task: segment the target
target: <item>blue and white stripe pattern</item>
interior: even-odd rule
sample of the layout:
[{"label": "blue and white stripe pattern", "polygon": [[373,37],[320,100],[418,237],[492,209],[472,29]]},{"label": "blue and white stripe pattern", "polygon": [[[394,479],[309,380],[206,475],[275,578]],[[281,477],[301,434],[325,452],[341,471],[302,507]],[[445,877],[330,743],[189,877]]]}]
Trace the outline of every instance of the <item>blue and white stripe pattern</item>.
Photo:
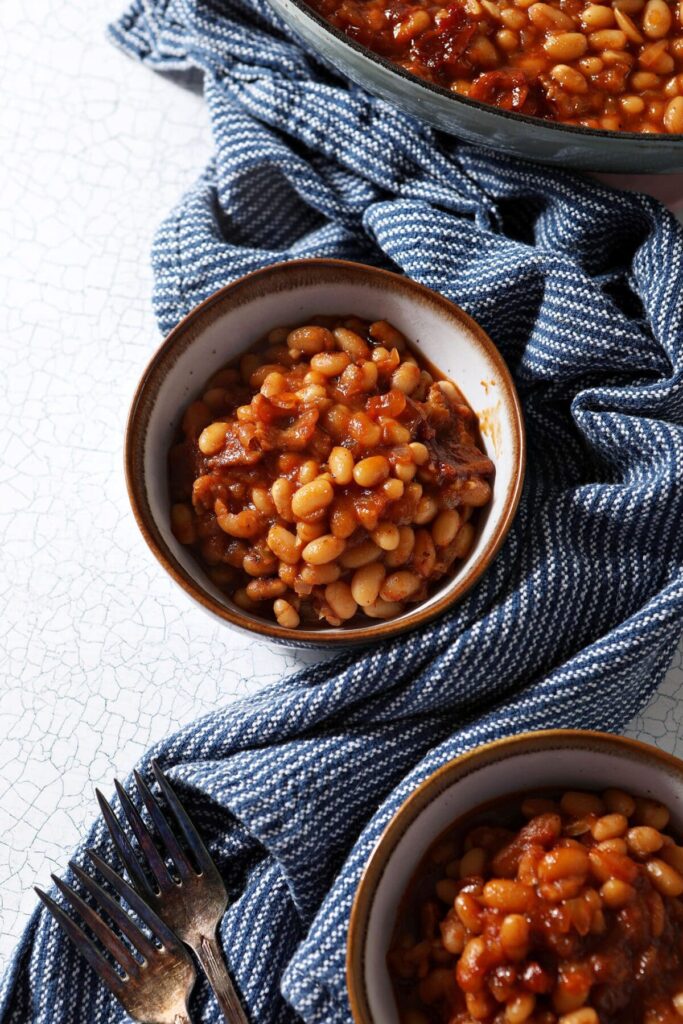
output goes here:
[{"label": "blue and white stripe pattern", "polygon": [[[484,579],[452,613],[419,633],[306,671],[189,727],[151,752],[168,768],[222,868],[233,902],[222,925],[223,944],[254,1023],[347,1024],[350,1018],[344,983],[345,936],[354,889],[373,843],[397,806],[420,780],[448,759],[482,742],[521,730],[565,725],[617,731],[642,706],[663,676],[683,624],[683,232],[667,212],[650,198],[616,192],[573,176],[517,163],[440,136],[344,82],[298,44],[261,0],[139,0],[111,32],[124,49],[160,70],[202,69],[215,137],[216,158],[161,228],[154,250],[157,313],[165,330],[201,299],[238,275],[280,259],[317,255],[347,257],[396,268],[454,298],[482,323],[502,350],[516,378],[525,409],[529,443],[528,476],[518,516],[501,552]],[[0,1022],[74,1024],[122,1021],[125,1015],[45,915],[36,911],[0,992]],[[205,985],[198,986],[192,1008],[195,1022],[218,1022],[219,1014]],[[100,824],[86,840],[108,860],[115,856]]]}]

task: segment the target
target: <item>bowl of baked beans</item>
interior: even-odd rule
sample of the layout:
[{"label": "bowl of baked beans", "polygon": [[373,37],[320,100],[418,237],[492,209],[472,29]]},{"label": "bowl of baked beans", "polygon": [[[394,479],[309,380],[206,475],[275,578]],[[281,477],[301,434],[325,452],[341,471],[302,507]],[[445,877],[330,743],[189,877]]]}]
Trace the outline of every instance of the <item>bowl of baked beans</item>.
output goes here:
[{"label": "bowl of baked beans", "polygon": [[131,409],[126,442],[126,471],[132,506],[146,541],[173,579],[210,612],[234,626],[294,645],[359,644],[416,628],[450,607],[481,577],[503,541],[516,511],[524,476],[524,431],[519,402],[507,368],[488,335],[453,303],[402,276],[343,261],[309,260],[268,267],[226,287],[195,310],[170,334],[145,372]]},{"label": "bowl of baked beans", "polygon": [[598,733],[560,730],[519,735],[481,747],[444,766],[419,786],[394,816],[370,857],[355,897],[348,940],[347,977],[354,1024],[676,1024],[683,1016],[683,762],[655,748],[624,738]]},{"label": "bowl of baked beans", "polygon": [[411,114],[453,135],[529,159],[592,170],[632,172],[683,170],[683,7],[675,0],[451,0],[443,3],[430,0],[269,0],[274,8],[304,39],[351,79]]}]

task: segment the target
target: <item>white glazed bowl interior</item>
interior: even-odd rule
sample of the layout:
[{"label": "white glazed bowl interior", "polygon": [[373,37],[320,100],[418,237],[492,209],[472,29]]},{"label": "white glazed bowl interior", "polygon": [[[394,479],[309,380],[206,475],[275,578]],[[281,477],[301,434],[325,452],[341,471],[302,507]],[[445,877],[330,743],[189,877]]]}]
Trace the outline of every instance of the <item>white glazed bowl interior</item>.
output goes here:
[{"label": "white glazed bowl interior", "polygon": [[450,784],[446,783],[412,820],[393,849],[382,873],[371,903],[363,946],[363,988],[371,1020],[379,1024],[400,1024],[386,963],[386,957],[400,899],[421,859],[435,839],[458,818],[482,804],[508,794],[548,787],[599,789],[614,787],[662,801],[671,809],[673,829],[683,829],[683,768],[658,760],[642,745],[619,745],[609,736],[603,744],[590,733],[583,742],[574,732],[552,743],[542,739],[537,750],[522,745],[517,753],[513,747],[496,759],[471,768]]},{"label": "white glazed bowl interior", "polygon": [[[167,455],[186,404],[200,396],[209,377],[229,360],[243,352],[275,326],[301,324],[316,314],[353,314],[368,319],[388,319],[410,339],[414,348],[457,384],[480,420],[484,448],[496,467],[493,495],[471,554],[445,586],[419,608],[426,609],[476,571],[491,546],[521,482],[523,437],[515,405],[501,385],[501,367],[474,331],[445,311],[441,300],[424,289],[416,295],[411,282],[393,275],[374,276],[371,270],[352,264],[339,264],[340,270],[335,274],[334,261],[311,261],[310,269],[301,261],[272,268],[271,278],[264,271],[262,288],[245,288],[238,302],[216,303],[213,317],[205,317],[189,327],[190,343],[178,346],[178,356],[162,373],[143,435],[144,482],[149,509],[163,542],[190,578],[222,607],[235,608],[227,596],[214,585],[192,556],[191,551],[176,540],[170,528]],[[319,630],[321,639],[342,634],[347,638],[358,630],[348,628]],[[264,622],[239,608],[239,615],[257,624]],[[325,263],[328,271],[321,280],[316,268]],[[387,280],[403,282],[400,287],[387,286]],[[398,624],[410,614],[410,610],[391,624]],[[153,374],[154,360],[147,371]]]}]

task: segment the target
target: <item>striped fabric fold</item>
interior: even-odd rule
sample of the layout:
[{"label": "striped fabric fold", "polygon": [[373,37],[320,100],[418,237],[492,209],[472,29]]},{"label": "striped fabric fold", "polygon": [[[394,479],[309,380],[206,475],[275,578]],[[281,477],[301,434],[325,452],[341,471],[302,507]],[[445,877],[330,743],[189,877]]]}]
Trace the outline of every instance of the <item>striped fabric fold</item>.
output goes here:
[{"label": "striped fabric fold", "polygon": [[[310,256],[350,258],[403,271],[457,301],[487,329],[512,369],[524,407],[529,447],[528,473],[519,512],[504,546],[484,578],[451,613],[417,633],[315,666],[193,724],[145,755],[142,771],[155,755],[172,777],[221,867],[232,898],[220,935],[243,999],[254,1024],[349,1024],[344,972],[345,941],[353,893],[372,846],[401,801],[427,775],[452,757],[494,738],[528,729],[571,726],[620,731],[652,694],[669,665],[683,622],[683,232],[663,207],[646,196],[615,191],[577,176],[516,162],[440,135],[350,85],[298,41],[261,0],[138,0],[110,31],[123,50],[159,71],[202,72],[215,142],[213,161],[161,227],[154,245],[155,309],[163,331],[211,292],[246,272],[282,259]],[[126,1016],[43,912],[36,911],[0,989],[0,1022],[73,1024],[124,1021]],[[218,1022],[220,1014],[206,985],[200,982],[192,1000],[193,1021]],[[99,822],[74,858],[86,865],[86,845],[113,861],[115,854]]]}]

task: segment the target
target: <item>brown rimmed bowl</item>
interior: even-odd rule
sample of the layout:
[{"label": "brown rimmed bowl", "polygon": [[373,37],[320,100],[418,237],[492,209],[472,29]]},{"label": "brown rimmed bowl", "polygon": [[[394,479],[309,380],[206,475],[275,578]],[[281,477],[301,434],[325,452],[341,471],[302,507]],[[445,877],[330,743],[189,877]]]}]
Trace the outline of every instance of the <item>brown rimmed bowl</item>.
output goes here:
[{"label": "brown rimmed bowl", "polygon": [[[421,626],[453,604],[481,577],[499,549],[514,518],[523,485],[525,450],[523,419],[515,387],[501,355],[485,332],[456,305],[408,278],[355,263],[334,260],[316,259],[277,264],[253,273],[221,289],[194,309],[166,338],[144,372],[131,406],[125,441],[125,466],[128,490],[133,511],[144,538],[161,565],[186,592],[214,616],[231,625],[290,646],[337,646],[367,643]],[[185,406],[201,394],[209,377],[229,360],[243,352],[275,326],[302,323],[315,314],[337,313],[391,321],[411,340],[413,349],[458,384],[479,419],[483,446],[496,467],[492,500],[479,521],[478,535],[471,554],[433,595],[395,619],[353,627],[290,630],[241,609],[213,584],[190,551],[177,541],[170,530],[170,503],[167,476],[167,457]]]},{"label": "brown rimmed bowl", "polygon": [[363,872],[353,903],[347,945],[347,983],[354,1024],[400,1024],[386,961],[400,900],[421,860],[433,842],[455,821],[484,803],[509,795],[541,789],[560,788],[599,790],[612,787],[665,803],[671,812],[671,828],[680,834],[683,829],[683,761],[654,747],[629,738],[583,730],[552,730],[518,735],[481,746],[452,761],[427,778],[400,807],[378,841]]}]

